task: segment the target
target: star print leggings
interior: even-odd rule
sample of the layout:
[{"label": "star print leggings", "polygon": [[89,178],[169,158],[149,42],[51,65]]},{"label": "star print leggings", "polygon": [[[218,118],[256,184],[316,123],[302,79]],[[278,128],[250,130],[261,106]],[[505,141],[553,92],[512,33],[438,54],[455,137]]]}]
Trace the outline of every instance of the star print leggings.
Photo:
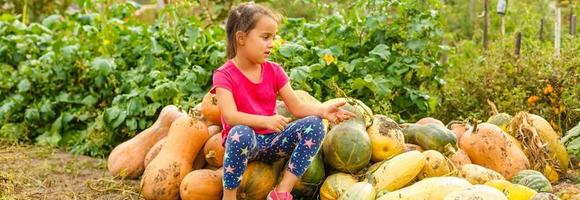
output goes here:
[{"label": "star print leggings", "polygon": [[227,189],[234,189],[239,187],[243,173],[246,170],[248,161],[258,160],[266,162],[271,162],[290,156],[287,170],[300,178],[303,174],[320,148],[324,134],[324,129],[321,118],[316,116],[309,116],[290,123],[285,130],[279,133],[274,133],[265,135],[259,134],[255,134],[252,128],[242,125],[238,125],[233,127],[228,134],[225,144],[223,186]]}]

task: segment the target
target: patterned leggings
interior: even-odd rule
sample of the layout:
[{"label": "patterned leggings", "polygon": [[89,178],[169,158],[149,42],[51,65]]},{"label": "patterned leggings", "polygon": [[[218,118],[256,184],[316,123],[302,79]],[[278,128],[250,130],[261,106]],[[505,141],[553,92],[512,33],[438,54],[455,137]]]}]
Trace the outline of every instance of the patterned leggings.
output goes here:
[{"label": "patterned leggings", "polygon": [[258,160],[268,162],[272,162],[290,155],[290,160],[288,164],[288,171],[299,177],[301,177],[312,161],[314,157],[319,150],[324,136],[324,129],[321,118],[316,116],[309,116],[290,123],[285,130],[279,133],[275,133],[264,135],[254,133],[253,129],[247,126],[241,125],[234,126],[230,131],[226,139],[223,170],[224,176],[223,186],[227,189],[234,189],[239,187],[243,173],[246,170],[248,161]]}]

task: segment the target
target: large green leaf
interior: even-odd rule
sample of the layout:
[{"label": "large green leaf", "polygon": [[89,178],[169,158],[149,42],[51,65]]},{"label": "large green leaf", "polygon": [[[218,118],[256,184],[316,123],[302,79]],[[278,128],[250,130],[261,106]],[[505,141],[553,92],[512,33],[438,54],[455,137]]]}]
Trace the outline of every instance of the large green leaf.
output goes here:
[{"label": "large green leaf", "polygon": [[378,44],[373,50],[369,52],[369,54],[374,55],[376,55],[383,59],[388,61],[391,54],[388,46],[384,44]]},{"label": "large green leaf", "polygon": [[104,110],[103,115],[103,119],[106,126],[112,128],[112,129],[116,128],[124,122],[127,116],[127,111],[121,109],[115,106]]},{"label": "large green leaf", "polygon": [[97,71],[100,75],[105,76],[106,76],[114,70],[116,66],[114,61],[112,58],[96,57],[91,63],[91,69]]}]

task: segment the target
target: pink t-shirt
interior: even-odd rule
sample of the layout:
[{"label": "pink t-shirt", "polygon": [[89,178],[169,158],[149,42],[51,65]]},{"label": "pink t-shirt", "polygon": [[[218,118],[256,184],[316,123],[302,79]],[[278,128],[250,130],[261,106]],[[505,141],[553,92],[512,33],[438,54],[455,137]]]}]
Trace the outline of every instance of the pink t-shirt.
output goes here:
[{"label": "pink t-shirt", "polygon": [[[210,92],[215,93],[215,88],[223,88],[229,90],[232,94],[238,111],[250,114],[256,115],[271,116],[275,114],[276,101],[278,92],[288,81],[288,77],[283,68],[278,64],[273,62],[267,61],[261,65],[261,81],[258,83],[254,83],[247,78],[235,65],[230,59],[225,64],[216,70],[213,75],[213,86]],[[222,135],[222,143],[224,142],[232,126],[224,122],[222,115],[221,119],[223,128]],[[274,132],[267,129],[253,129],[258,134],[268,134]]]}]

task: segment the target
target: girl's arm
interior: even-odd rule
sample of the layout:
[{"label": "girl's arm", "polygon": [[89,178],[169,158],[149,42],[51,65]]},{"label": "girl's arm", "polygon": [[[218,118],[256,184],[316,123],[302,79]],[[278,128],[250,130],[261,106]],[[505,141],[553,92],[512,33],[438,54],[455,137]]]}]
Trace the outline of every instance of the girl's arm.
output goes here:
[{"label": "girl's arm", "polygon": [[238,111],[232,94],[229,90],[222,88],[216,88],[216,96],[218,100],[217,102],[219,109],[224,121],[232,127],[236,125],[244,125],[249,126],[253,128],[263,129],[267,129],[275,131],[282,131],[289,121],[290,120],[279,115],[271,116],[265,116],[249,114]]},{"label": "girl's arm", "polygon": [[289,112],[294,116],[298,118],[301,118],[313,115],[315,115],[323,118],[324,106],[302,102],[296,95],[289,82],[283,86],[279,91],[281,97],[287,107]]},{"label": "girl's arm", "polygon": [[355,114],[340,108],[346,104],[345,100],[337,102],[327,105],[323,105],[311,104],[303,102],[297,97],[290,85],[288,82],[284,87],[281,88],[279,92],[290,113],[298,118],[302,118],[308,116],[315,115],[328,120],[334,123],[339,123],[350,118],[355,117]]}]

